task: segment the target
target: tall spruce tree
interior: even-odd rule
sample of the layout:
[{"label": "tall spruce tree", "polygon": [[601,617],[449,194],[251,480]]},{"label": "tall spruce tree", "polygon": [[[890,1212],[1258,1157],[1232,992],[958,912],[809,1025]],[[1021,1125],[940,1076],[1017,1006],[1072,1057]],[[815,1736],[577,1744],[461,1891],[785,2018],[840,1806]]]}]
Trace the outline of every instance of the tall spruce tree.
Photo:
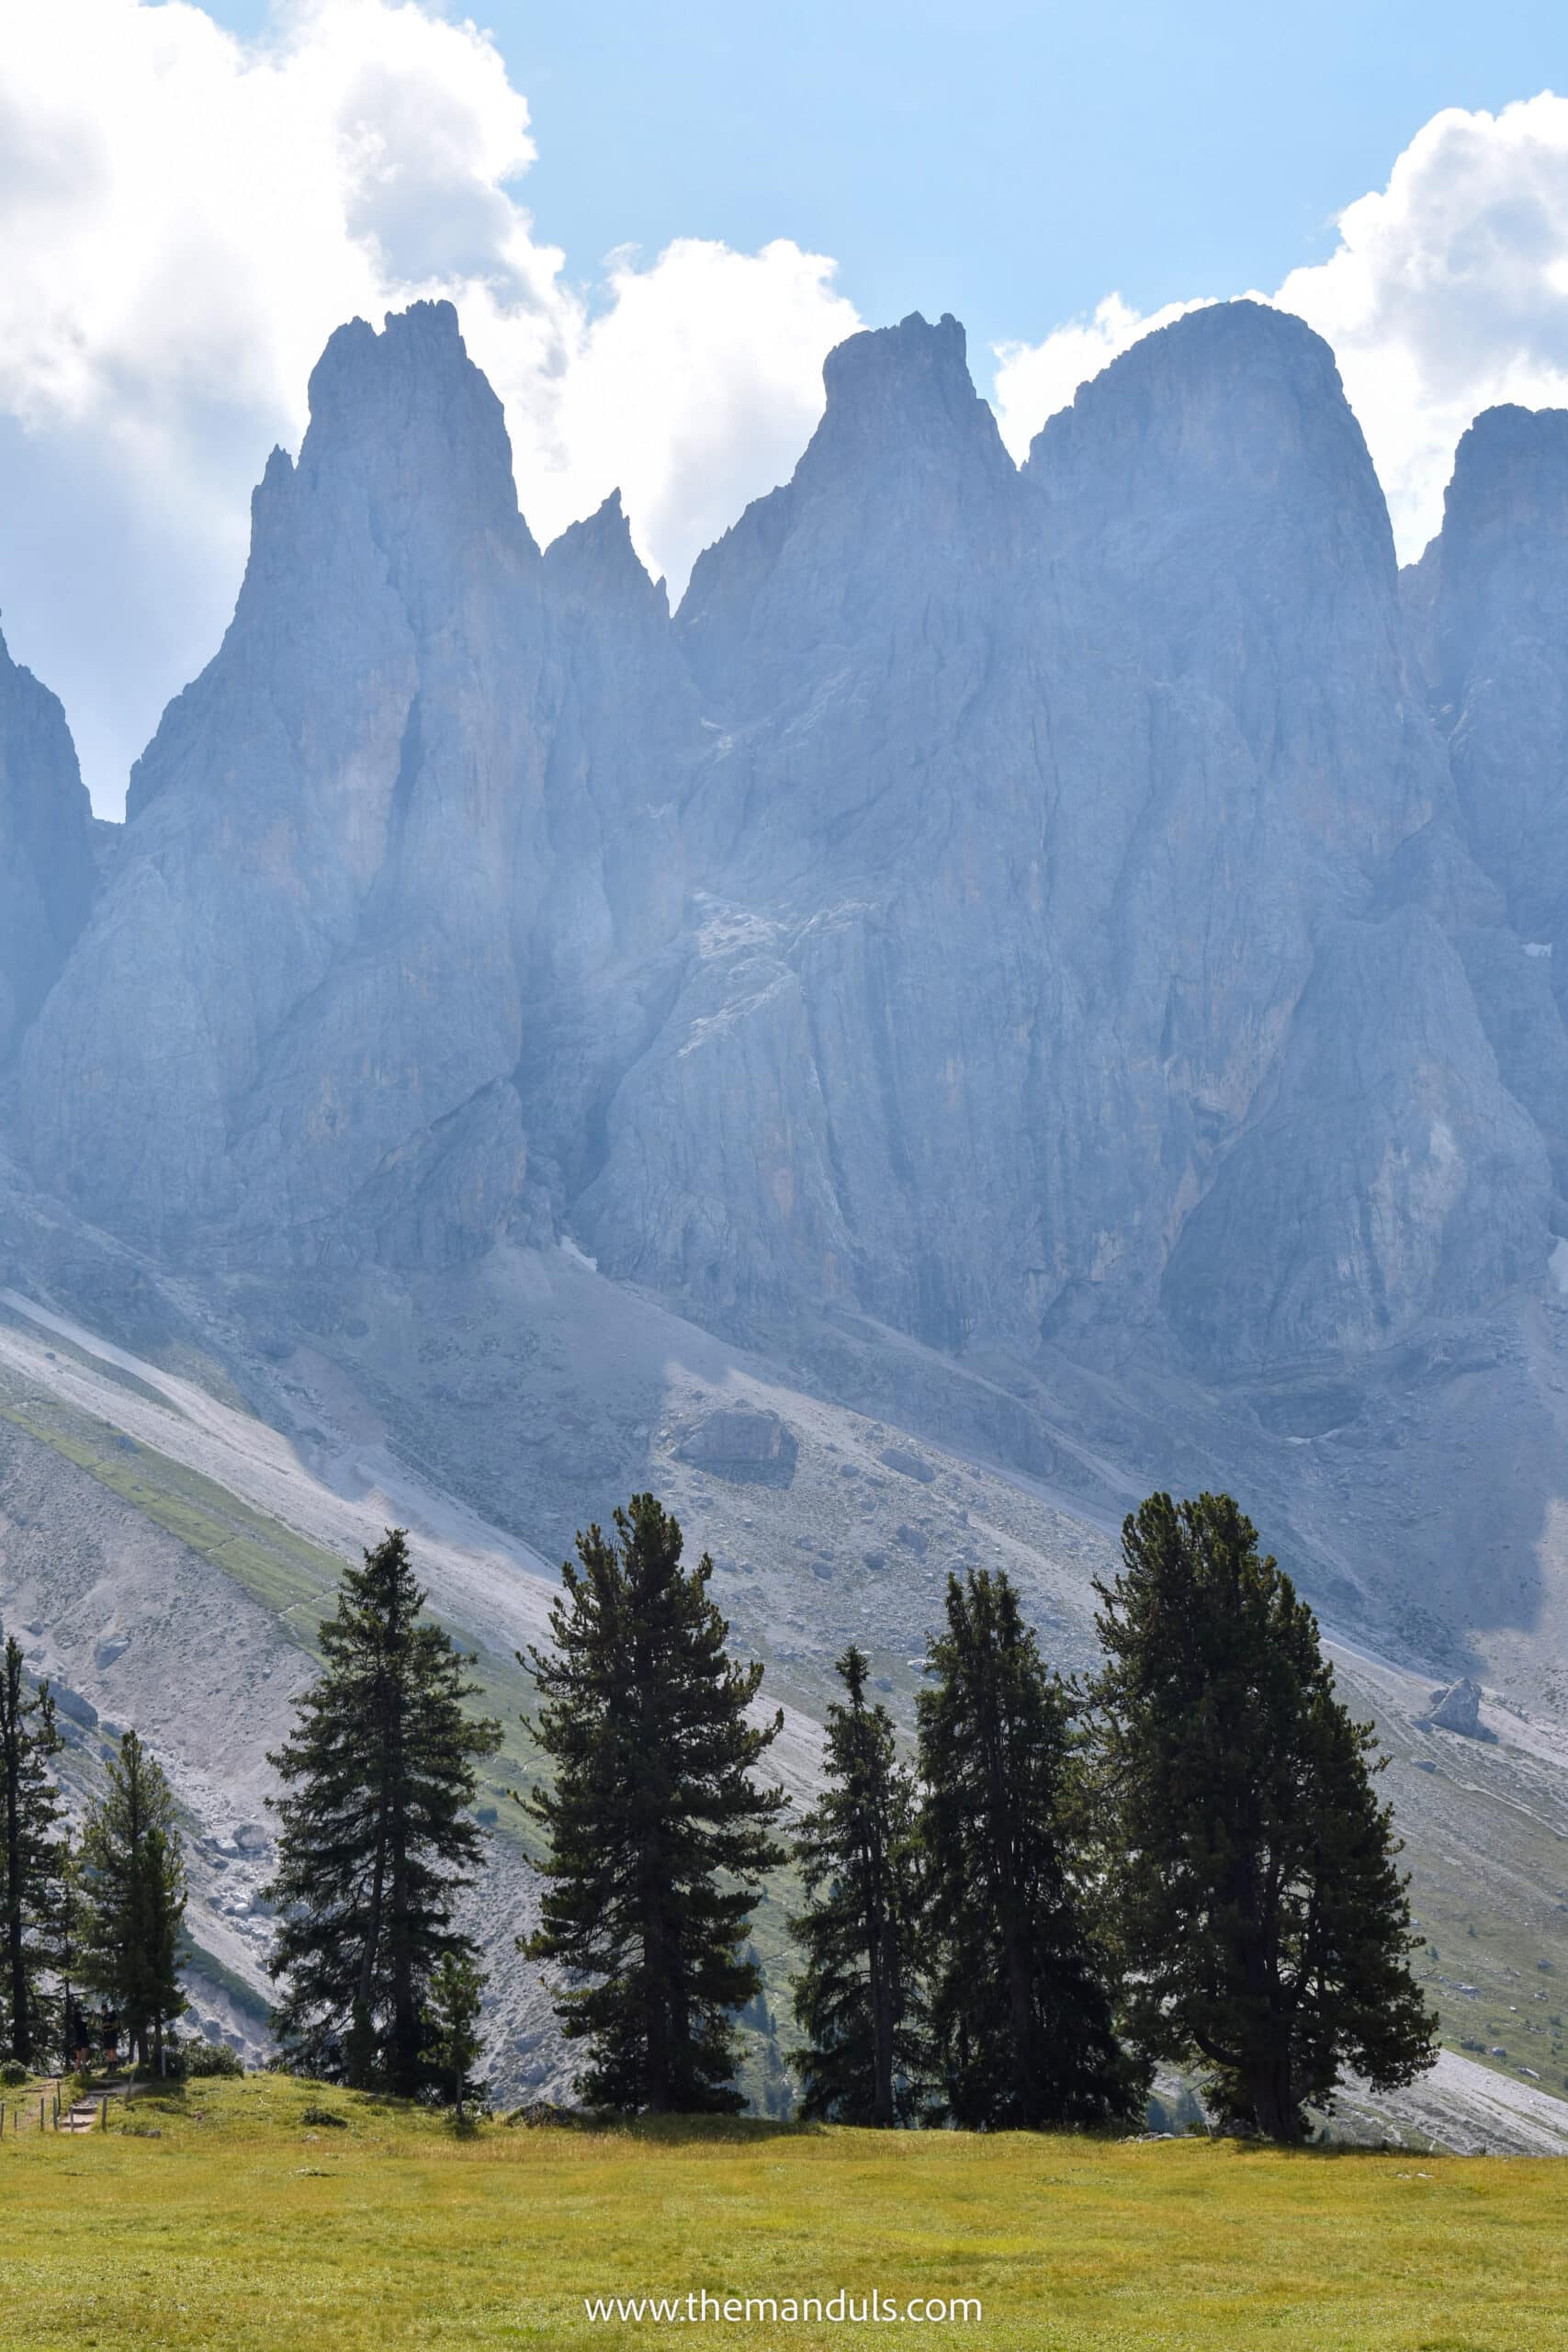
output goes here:
[{"label": "tall spruce tree", "polygon": [[63,1809],[50,1767],[63,1746],[47,1681],[32,1690],[24,1674],[21,1650],[14,1638],[6,1637],[0,1651],[0,2033],[15,2059],[31,2065],[44,2055],[51,2042],[51,2007],[43,1981],[50,1963],[50,1924],[57,1905],[64,1858]]},{"label": "tall spruce tree", "polygon": [[85,1917],[84,1865],[80,1845],[67,1826],[62,1837],[59,1871],[44,1933],[46,1962],[53,1981],[52,2018],[54,2044],[63,2069],[73,2071],[85,2041],[85,2029],[82,2000],[81,1962]]},{"label": "tall spruce tree", "polygon": [[783,1724],[752,1727],[745,1714],[761,1682],[761,1665],[736,1666],[727,1655],[728,1625],[708,1595],[712,1560],[682,1567],[681,1527],[650,1493],[615,1511],[614,1539],[594,1525],[576,1539],[580,1566],[563,1567],[564,1595],[551,1608],[554,1651],[526,1654],[542,1699],[534,1733],[557,1767],[554,1785],[536,1792],[530,1808],[549,1836],[541,1928],[519,1948],[568,1972],[554,2004],[567,2039],[588,2041],[591,2056],[578,2086],[590,2101],[631,2112],[732,2112],[743,2103],[733,2084],[739,2052],[735,2015],[760,1989],[760,1973],[741,1953],[760,1875],[784,1858],[770,1828],[785,1799],[756,1785],[752,1772]]},{"label": "tall spruce tree", "polygon": [[885,1707],[865,1702],[869,1660],[852,1645],[835,1663],[848,1699],[828,1710],[826,1752],[827,1792],[800,1823],[794,1851],[809,1899],[790,1925],[806,1958],[793,1992],[795,2018],[807,2041],[791,2057],[803,2086],[802,2116],[878,2128],[919,2120],[928,2110],[931,2052],[918,1955],[923,1904],[914,1776],[897,1762],[893,1724]]},{"label": "tall spruce tree", "polygon": [[296,1730],[271,1759],[286,1788],[272,1803],[280,1823],[275,1875],[267,1892],[281,1914],[269,1970],[284,1987],[273,2025],[289,2062],[304,2072],[405,2097],[446,2080],[428,2060],[425,2016],[433,1974],[447,1956],[474,1962],[478,1947],[452,1926],[457,1896],[474,1881],[482,1854],[482,1833],[468,1813],[477,1792],[475,1760],[499,1747],[500,1724],[467,1712],[479,1688],[466,1677],[473,1663],[424,1612],[427,1597],[415,1579],[403,1530],[393,1530],[342,1577],[335,1613],[320,1630],[324,1671],[296,1703]]},{"label": "tall spruce tree", "polygon": [[1122,1949],[1134,1990],[1137,2031],[1155,2054],[1202,2062],[1223,2114],[1285,2143],[1304,2135],[1306,2104],[1326,2100],[1346,2066],[1384,2090],[1407,2083],[1432,2060],[1435,2025],[1406,1962],[1415,1943],[1389,1806],[1378,1804],[1373,1779],[1384,1763],[1371,1728],[1355,1724],[1337,1697],[1314,1617],[1228,1495],[1176,1503],[1163,1492],[1150,1497],[1122,1528],[1123,1573],[1100,1593],[1106,1664],[1096,1686],[1102,1786],[1113,1826],[1112,1882]]},{"label": "tall spruce tree", "polygon": [[1110,1962],[1089,1917],[1082,1822],[1082,1770],[1067,1691],[1043,1664],[1007,1575],[984,1570],[948,1579],[945,1631],[931,1638],[918,1712],[934,1961],[932,2007],[949,2109],[961,2127],[1032,2128],[1127,2120],[1142,2105],[1147,2072],[1119,2042]]},{"label": "tall spruce tree", "polygon": [[83,1913],[81,1970],[84,1985],[112,2005],[141,2067],[161,2063],[164,2030],[187,2007],[179,1984],[179,1942],[186,1898],[183,1850],[172,1792],[159,1764],[145,1752],[135,1731],[127,1731],[107,1768],[108,1789],[88,1807],[82,1833]]}]

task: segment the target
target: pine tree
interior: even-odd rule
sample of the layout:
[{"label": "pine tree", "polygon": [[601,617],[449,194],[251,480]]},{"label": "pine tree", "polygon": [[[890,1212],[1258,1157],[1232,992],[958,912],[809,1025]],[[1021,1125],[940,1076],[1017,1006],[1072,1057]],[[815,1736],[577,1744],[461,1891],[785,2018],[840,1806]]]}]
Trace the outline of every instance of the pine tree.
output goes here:
[{"label": "pine tree", "polygon": [[61,1839],[60,1865],[43,1935],[46,1963],[54,1982],[53,2017],[54,2042],[63,2070],[72,2071],[87,2035],[82,2004],[81,1958],[85,1917],[84,1867],[80,1846],[67,1826]]},{"label": "pine tree", "polygon": [[578,2086],[588,2100],[627,2111],[735,2111],[742,2104],[733,2082],[738,2055],[735,2013],[758,1992],[760,1973],[741,1954],[759,1876],[784,1858],[770,1831],[784,1797],[754,1785],[753,1770],[783,1724],[752,1727],[745,1714],[761,1682],[761,1665],[736,1666],[726,1654],[728,1625],[708,1596],[711,1559],[682,1568],[681,1527],[650,1493],[616,1510],[613,1540],[594,1526],[576,1539],[580,1566],[563,1567],[565,1592],[551,1609],[553,1652],[526,1654],[542,1698],[535,1735],[556,1765],[555,1786],[536,1792],[529,1808],[549,1835],[541,1928],[519,1948],[569,1972],[555,2005],[567,2038],[589,2041],[592,2059]]},{"label": "pine tree", "polygon": [[481,2049],[479,2024],[487,1976],[471,1957],[449,1951],[443,1954],[431,1977],[428,1990],[426,2021],[429,2041],[427,2056],[449,2089],[458,2126],[465,2121],[465,2096],[474,2088],[469,2078]]},{"label": "pine tree", "polygon": [[930,2054],[917,1957],[922,1907],[914,1776],[897,1763],[892,1721],[884,1707],[865,1703],[869,1660],[852,1645],[835,1663],[849,1700],[829,1708],[825,1760],[829,1791],[800,1824],[794,1849],[809,1900],[791,1926],[807,1963],[795,1982],[795,2013],[807,2044],[791,2054],[803,2086],[802,2116],[880,2128],[917,2120],[926,2112]]},{"label": "pine tree", "polygon": [[62,1855],[63,1809],[50,1768],[63,1746],[47,1681],[29,1694],[18,1644],[7,1636],[0,1652],[0,2029],[15,2059],[30,2065],[41,2058],[52,2039],[50,2006],[42,1981],[48,1966],[48,1921],[56,1904]]},{"label": "pine tree", "polygon": [[127,1731],[107,1768],[108,1789],[88,1807],[82,1835],[84,1910],[81,1966],[83,1984],[113,2006],[141,2067],[161,2062],[164,2029],[187,2007],[178,1984],[179,1941],[186,1898],[183,1854],[172,1792],[158,1763],[146,1754],[135,1731]]},{"label": "pine tree", "polygon": [[1179,1504],[1156,1493],[1122,1527],[1123,1574],[1100,1592],[1106,1666],[1096,1685],[1102,1783],[1115,1822],[1113,1884],[1122,1950],[1136,1991],[1137,2030],[1153,2054],[1202,2062],[1223,2114],[1280,2142],[1303,2136],[1306,2104],[1325,2102],[1348,2065],[1381,2089],[1399,2087],[1432,2062],[1434,2025],[1407,1963],[1415,1943],[1389,1806],[1378,1804],[1373,1780],[1384,1762],[1371,1728],[1354,1724],[1338,1700],[1314,1618],[1230,1497],[1207,1495]]},{"label": "pine tree", "polygon": [[926,1844],[936,1957],[932,2008],[951,2115],[962,2127],[1031,2128],[1126,2120],[1140,2108],[1146,2073],[1119,2043],[1109,1962],[1089,1920],[1081,1820],[1081,1765],[1067,1691],[1044,1667],[1009,1577],[984,1570],[948,1579],[945,1632],[931,1639],[918,1710]]},{"label": "pine tree", "polygon": [[475,1760],[499,1747],[500,1725],[466,1712],[479,1687],[465,1677],[472,1663],[423,1612],[427,1597],[415,1579],[403,1530],[395,1530],[342,1577],[335,1614],[320,1630],[325,1670],[296,1703],[296,1730],[272,1761],[286,1789],[272,1804],[280,1822],[276,1873],[267,1894],[282,1913],[269,1968],[285,1987],[273,2024],[289,2061],[304,2072],[409,2097],[430,2082],[424,2018],[432,1976],[446,1956],[473,1962],[477,1947],[451,1925],[457,1896],[476,1877],[484,1841],[468,1811],[477,1792]]}]

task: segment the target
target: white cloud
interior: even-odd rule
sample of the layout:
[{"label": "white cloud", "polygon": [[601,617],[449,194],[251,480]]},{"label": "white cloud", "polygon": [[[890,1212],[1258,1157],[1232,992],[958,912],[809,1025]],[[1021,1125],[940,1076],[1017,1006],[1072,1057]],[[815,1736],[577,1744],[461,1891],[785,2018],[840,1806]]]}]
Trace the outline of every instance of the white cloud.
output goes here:
[{"label": "white cloud", "polygon": [[[1568,404],[1568,101],[1549,93],[1492,113],[1447,109],[1427,123],[1395,162],[1386,188],[1361,197],[1338,216],[1339,245],[1325,262],[1294,270],[1268,300],[1303,317],[1329,341],[1387,493],[1403,557],[1416,555],[1438,526],[1456,440],[1481,409],[1504,401],[1536,407]],[[1010,444],[1019,454],[1047,415],[1121,350],[1192,304],[1140,315],[1113,295],[1086,322],[1062,327],[1038,345],[998,349],[998,390]]]},{"label": "white cloud", "polygon": [[[457,300],[470,347],[505,401],[525,513],[547,540],[620,484],[640,552],[678,588],[696,551],[792,467],[821,409],[821,357],[859,322],[827,259],[780,241],[751,255],[689,239],[651,258],[612,255],[598,287],[575,287],[518,198],[534,150],[526,105],[489,38],[432,0],[276,0],[269,36],[247,44],[186,0],[8,0],[0,63],[0,594],[12,648],[62,694],[100,804],[110,808],[164,701],[211,653],[243,561],[248,494],[274,440],[298,444],[309,371],[333,327],[437,292]],[[1568,101],[1547,95],[1490,115],[1450,110],[1428,122],[1396,162],[1387,186],[1348,207],[1329,260],[1292,273],[1271,296],[1330,339],[1391,500],[1402,551],[1414,554],[1437,525],[1454,442],[1478,409],[1499,400],[1568,403]],[[999,346],[995,388],[1003,436],[1018,457],[1046,415],[1137,336],[1196,306],[1183,301],[1144,316],[1116,295],[1038,344]]]},{"label": "white cloud", "polygon": [[621,484],[644,558],[679,583],[701,545],[789,469],[819,413],[824,353],[859,322],[825,259],[780,242],[753,255],[683,240],[645,267],[617,256],[593,302],[564,277],[562,254],[539,241],[515,190],[534,154],[526,106],[488,37],[416,0],[279,0],[267,40],[243,43],[186,0],[9,0],[0,73],[0,575],[12,648],[63,695],[100,805],[111,808],[162,705],[214,648],[243,561],[249,491],[274,440],[298,444],[309,371],[333,326],[438,292],[457,300],[470,347],[506,403],[525,512],[547,538]]},{"label": "white cloud", "polygon": [[[643,269],[628,254],[615,258],[608,277],[609,305],[576,339],[563,385],[554,449],[540,444],[518,468],[529,483],[528,512],[547,537],[620,484],[639,552],[679,589],[697,554],[731,525],[750,499],[789,475],[823,407],[822,363],[828,350],[862,323],[852,303],[832,290],[833,263],[780,240],[748,256],[712,242],[682,239]],[[469,300],[468,344],[505,396],[511,377],[502,332]]]}]

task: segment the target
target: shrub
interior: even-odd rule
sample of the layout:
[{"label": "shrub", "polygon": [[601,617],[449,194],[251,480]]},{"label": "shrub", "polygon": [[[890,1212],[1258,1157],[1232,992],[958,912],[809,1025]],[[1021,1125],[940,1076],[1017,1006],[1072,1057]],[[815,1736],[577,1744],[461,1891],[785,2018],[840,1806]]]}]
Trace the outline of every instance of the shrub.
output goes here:
[{"label": "shrub", "polygon": [[301,2111],[300,2120],[302,2124],[315,2128],[347,2129],[348,2125],[345,2118],[331,2109],[313,2104],[308,2106]]},{"label": "shrub", "polygon": [[145,2065],[138,2064],[132,2068],[133,2079],[139,2086],[145,2084],[154,2086],[163,2081],[170,2084],[184,2083],[186,2072],[187,2052],[177,2044],[171,2042],[165,2048],[161,2064],[150,2060]]},{"label": "shrub", "polygon": [[8,2057],[0,2062],[0,2086],[13,2087],[28,2083],[31,2078],[30,2069],[21,2062],[14,2058]]},{"label": "shrub", "polygon": [[186,2073],[188,2079],[201,2079],[218,2077],[233,2078],[242,2077],[245,2071],[239,2054],[226,2044],[203,2042],[191,2047],[186,2054]]}]

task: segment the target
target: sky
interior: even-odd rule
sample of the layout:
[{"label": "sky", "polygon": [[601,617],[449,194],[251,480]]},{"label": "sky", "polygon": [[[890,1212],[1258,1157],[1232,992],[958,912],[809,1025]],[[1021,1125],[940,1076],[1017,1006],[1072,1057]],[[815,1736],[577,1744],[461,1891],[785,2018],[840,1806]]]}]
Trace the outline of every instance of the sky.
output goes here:
[{"label": "sky", "polygon": [[1568,19],[1539,0],[1319,0],[1316,6],[995,0],[789,0],[769,10],[704,0],[6,0],[0,84],[0,611],[9,647],[62,695],[99,810],[117,813],[129,768],[167,699],[216,650],[243,564],[249,493],[274,443],[299,446],[309,369],[333,325],[437,291],[457,300],[469,345],[505,401],[525,513],[544,540],[621,485],[640,552],[677,594],[695,552],[791,468],[819,414],[822,356],[858,325],[951,309],[968,327],[972,368],[1015,454],[1082,379],[1147,328],[1195,302],[1251,292],[1297,311],[1333,342],[1408,558],[1436,528],[1455,439],[1478,409],[1502,398],[1568,404]]}]

